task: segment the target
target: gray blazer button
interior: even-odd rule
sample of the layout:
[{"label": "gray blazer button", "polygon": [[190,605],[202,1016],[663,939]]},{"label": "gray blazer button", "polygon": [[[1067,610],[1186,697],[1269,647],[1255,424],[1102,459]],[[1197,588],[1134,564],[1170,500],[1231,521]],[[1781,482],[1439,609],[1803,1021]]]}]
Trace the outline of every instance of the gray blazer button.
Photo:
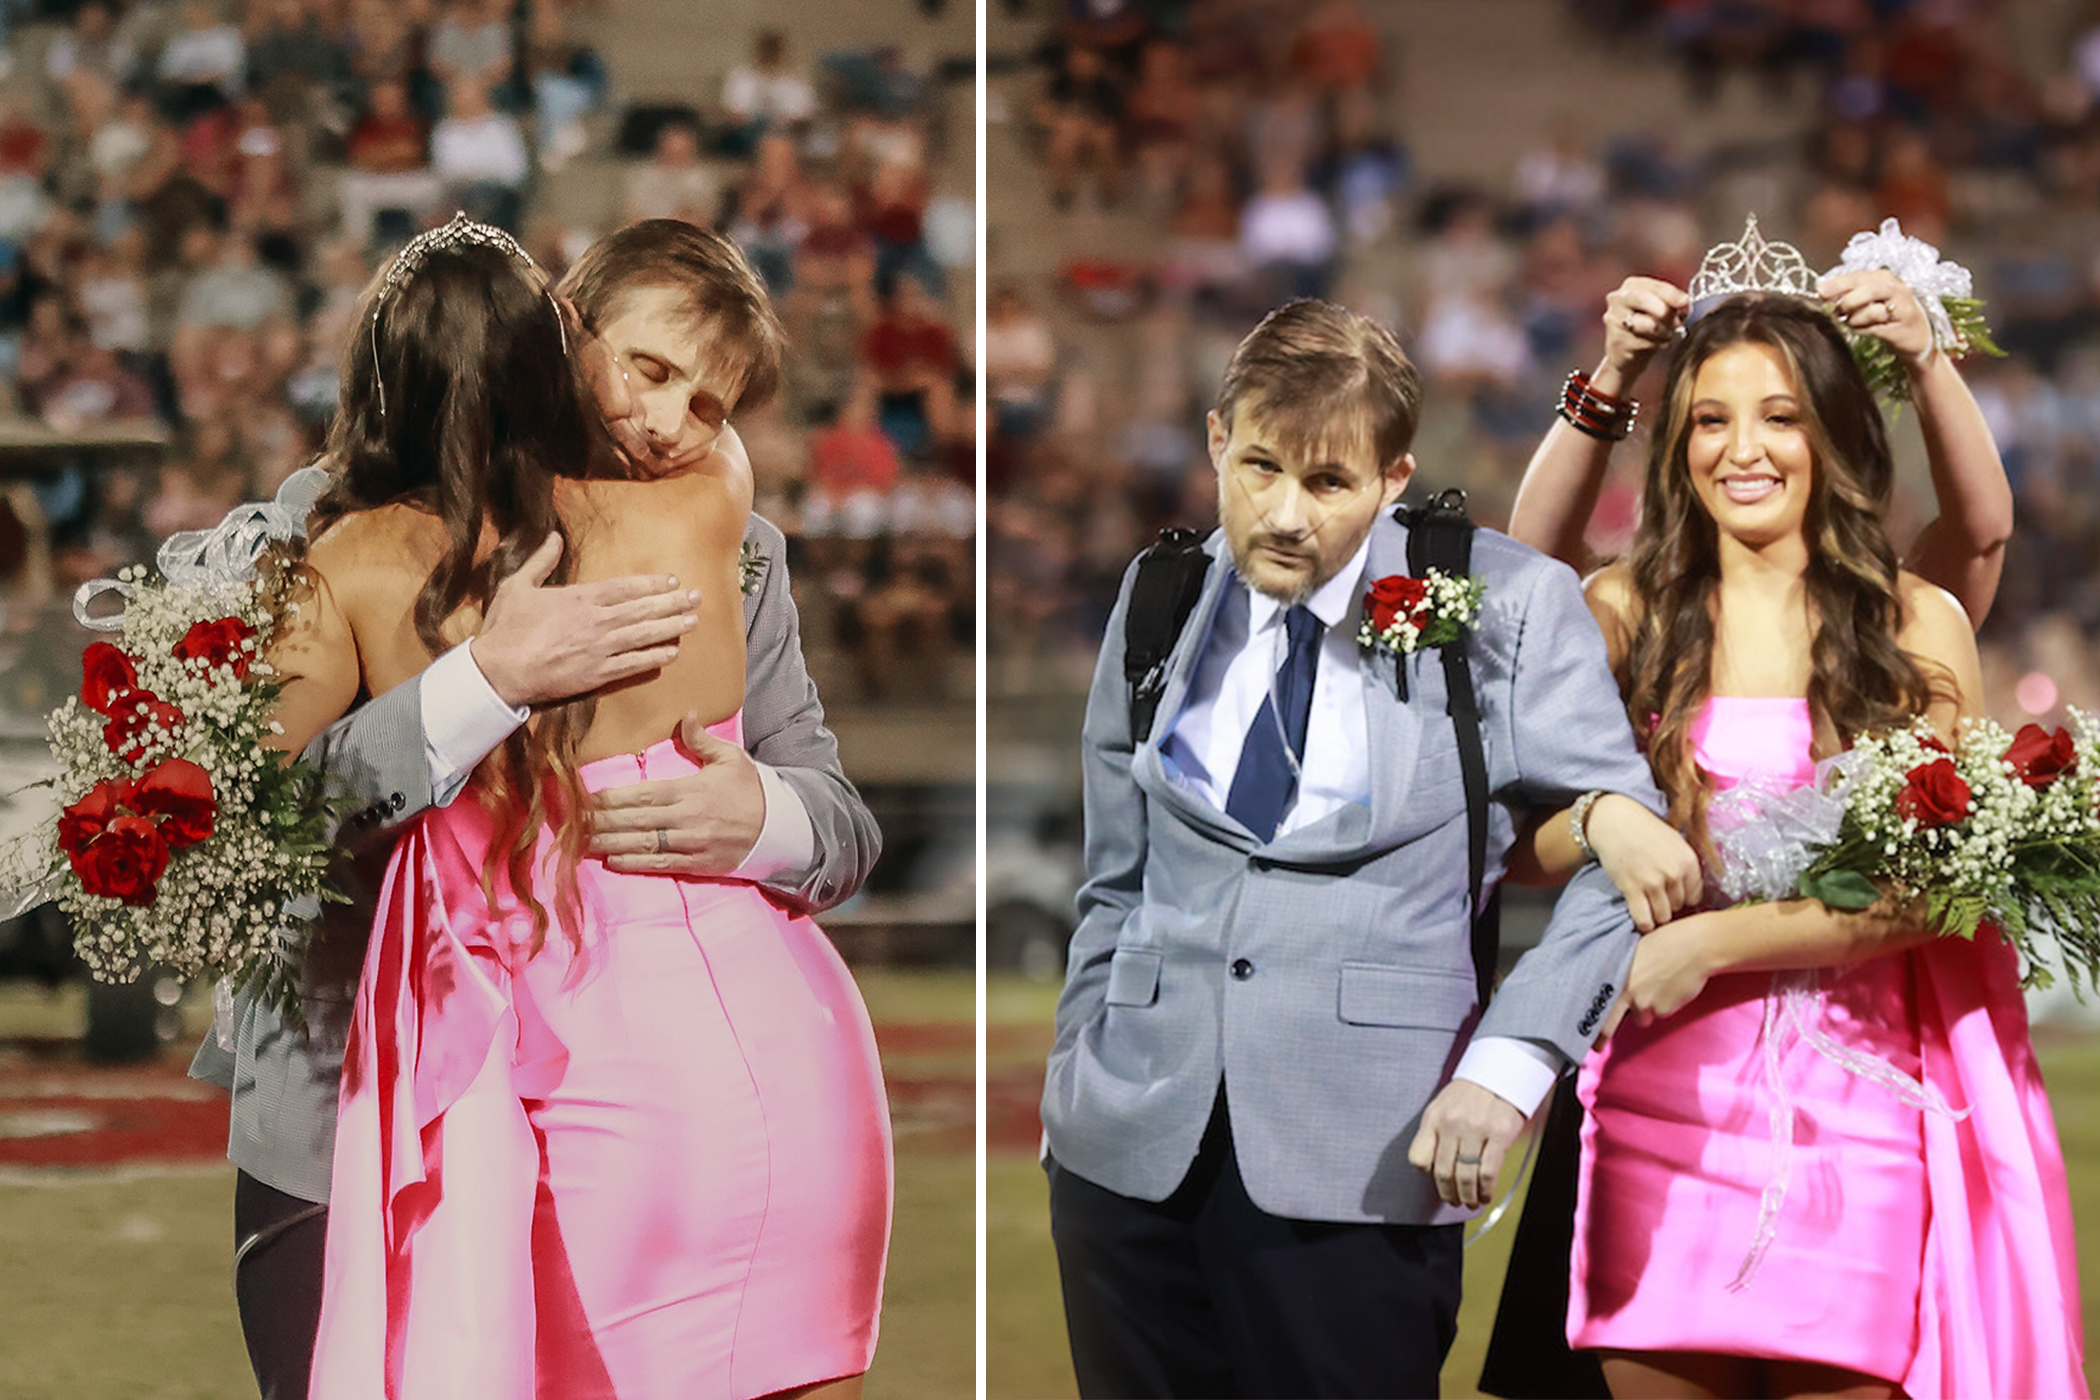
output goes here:
[{"label": "gray blazer button", "polygon": [[1232,977],[1236,980],[1244,981],[1250,979],[1254,973],[1254,966],[1250,961],[1244,958],[1237,958],[1231,964],[1229,970]]}]

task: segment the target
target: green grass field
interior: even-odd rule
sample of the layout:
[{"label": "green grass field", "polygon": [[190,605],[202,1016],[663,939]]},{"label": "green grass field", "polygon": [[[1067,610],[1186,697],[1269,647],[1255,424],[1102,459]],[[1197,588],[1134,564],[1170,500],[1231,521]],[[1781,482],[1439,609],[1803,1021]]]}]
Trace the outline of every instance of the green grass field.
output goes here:
[{"label": "green grass field", "polygon": [[[230,1276],[232,1168],[220,1165],[161,1170],[12,1171],[0,1176],[0,1400],[236,1400],[256,1394],[233,1308]],[[897,1129],[897,1194],[881,1344],[866,1386],[870,1400],[964,1397],[974,1392],[974,982],[969,973],[861,970],[858,977],[878,1028],[899,1027],[898,1050],[883,1046]],[[65,1034],[79,1023],[77,990],[53,1000],[30,988],[0,990],[0,1035]]]},{"label": "green grass field", "polygon": [[[1025,1102],[1025,1079],[1031,1072],[1040,1087],[1040,1062],[1049,1045],[1048,1017],[1056,992],[1039,984],[996,980],[988,990],[988,1073],[994,1150],[988,1163],[986,1188],[987,1386],[988,1400],[1043,1400],[1074,1395],[1048,1227],[1046,1184],[1032,1152],[1011,1131],[1001,1136],[999,1105]],[[2075,1216],[2087,1226],[2079,1233],[2087,1334],[2100,1336],[2100,1036],[2044,1033],[2036,1038],[2067,1160]],[[1465,1292],[1458,1341],[1442,1375],[1446,1396],[1477,1397],[1477,1377],[1514,1230],[1514,1212],[1467,1254]]]}]

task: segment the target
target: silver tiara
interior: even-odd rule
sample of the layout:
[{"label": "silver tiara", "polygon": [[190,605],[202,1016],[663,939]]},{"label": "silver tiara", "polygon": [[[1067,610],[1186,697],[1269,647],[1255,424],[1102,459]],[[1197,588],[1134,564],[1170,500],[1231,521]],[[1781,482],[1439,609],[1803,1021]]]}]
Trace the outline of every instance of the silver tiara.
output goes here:
[{"label": "silver tiara", "polygon": [[1739,242],[1714,246],[1706,254],[1687,291],[1694,307],[1703,301],[1746,292],[1771,292],[1811,299],[1817,298],[1818,277],[1798,249],[1789,243],[1769,241],[1761,234],[1755,214],[1748,216],[1744,233]]},{"label": "silver tiara", "polygon": [[473,220],[462,211],[456,211],[452,219],[441,227],[425,231],[411,239],[393,259],[382,282],[377,300],[382,301],[415,273],[431,252],[469,245],[497,248],[533,268],[538,265],[512,235],[502,229]]},{"label": "silver tiara", "polygon": [[[496,248],[536,270],[537,264],[520,243],[506,230],[471,219],[463,210],[456,210],[454,217],[443,226],[420,233],[403,246],[389,266],[374,300],[370,328],[370,340],[374,362],[374,377],[382,420],[386,417],[385,395],[377,342],[377,327],[382,309],[388,297],[415,274],[430,253],[468,245]],[[565,320],[550,291],[547,296],[554,311],[564,357],[568,354]]]}]

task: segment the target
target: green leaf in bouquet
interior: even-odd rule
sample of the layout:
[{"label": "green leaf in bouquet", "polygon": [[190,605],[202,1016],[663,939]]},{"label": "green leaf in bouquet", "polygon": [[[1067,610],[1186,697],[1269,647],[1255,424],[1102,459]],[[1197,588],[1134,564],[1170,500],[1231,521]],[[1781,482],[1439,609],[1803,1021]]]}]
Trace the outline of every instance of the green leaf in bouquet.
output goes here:
[{"label": "green leaf in bouquet", "polygon": [[1939,887],[1925,893],[1926,923],[1941,935],[1967,939],[1973,937],[1978,927],[1991,913],[1988,903],[1981,895]]},{"label": "green leaf in bouquet", "polygon": [[[1909,380],[1892,348],[1878,336],[1846,330],[1847,342],[1872,394],[1883,404],[1886,417],[1892,424],[1911,395]],[[1992,340],[1981,299],[1948,296],[1940,299],[1961,344],[1954,352],[1958,357],[1977,352],[2001,358],[2005,352]]]},{"label": "green leaf in bouquet", "polygon": [[1802,896],[1814,899],[1835,910],[1859,910],[1871,907],[1881,896],[1881,891],[1865,874],[1853,869],[1820,870],[1812,868],[1801,876],[1796,888]]},{"label": "green leaf in bouquet", "polygon": [[2035,853],[2023,870],[2017,900],[2018,925],[2006,920],[2006,932],[2021,952],[2025,985],[2047,987],[2055,980],[2051,964],[2067,973],[2074,993],[2082,1001],[2087,987],[2100,992],[2100,872],[2090,849],[2076,845],[2056,845]]}]

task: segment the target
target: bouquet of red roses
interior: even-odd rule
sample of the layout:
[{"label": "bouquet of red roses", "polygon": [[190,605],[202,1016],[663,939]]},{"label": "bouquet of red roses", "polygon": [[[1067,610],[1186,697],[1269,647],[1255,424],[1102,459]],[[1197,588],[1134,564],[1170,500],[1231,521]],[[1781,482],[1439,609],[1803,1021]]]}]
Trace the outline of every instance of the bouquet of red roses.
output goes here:
[{"label": "bouquet of red roses", "polygon": [[279,685],[262,655],[289,589],[281,570],[245,580],[176,587],[134,568],[121,571],[117,584],[127,595],[120,642],[96,641],[83,655],[83,684],[47,720],[62,814],[6,852],[14,889],[40,888],[72,918],[78,951],[94,977],[127,982],[151,963],[183,976],[227,977],[294,1013],[297,952],[320,899],[340,898],[328,880],[328,809],[316,771],[263,747]]},{"label": "bouquet of red roses", "polygon": [[1995,924],[2020,950],[2030,984],[2048,986],[2057,967],[2091,988],[2100,983],[2100,722],[2073,709],[2068,729],[2025,724],[2015,735],[1988,719],[1965,720],[1951,749],[1923,719],[1908,729],[1865,738],[1821,767],[1816,784],[1772,802],[1741,826],[1717,817],[1714,837],[1724,859],[1723,885],[1736,897],[1810,897],[1838,909],[1864,909],[1889,892],[1916,899],[1927,923],[1942,934],[1970,938],[1985,921]]}]

